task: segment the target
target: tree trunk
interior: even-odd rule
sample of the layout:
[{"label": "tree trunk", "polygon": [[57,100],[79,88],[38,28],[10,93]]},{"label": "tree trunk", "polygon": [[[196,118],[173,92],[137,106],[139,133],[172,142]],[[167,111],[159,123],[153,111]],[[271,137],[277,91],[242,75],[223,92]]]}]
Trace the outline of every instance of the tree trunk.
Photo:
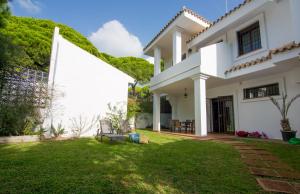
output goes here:
[{"label": "tree trunk", "polygon": [[132,90],[132,96],[136,98],[134,99],[137,99],[136,92],[136,86],[138,82],[136,80],[134,84],[131,84]]},{"label": "tree trunk", "polygon": [[289,124],[289,119],[283,119],[282,121],[281,119],[281,124],[283,132],[284,131],[291,131],[290,122]]}]

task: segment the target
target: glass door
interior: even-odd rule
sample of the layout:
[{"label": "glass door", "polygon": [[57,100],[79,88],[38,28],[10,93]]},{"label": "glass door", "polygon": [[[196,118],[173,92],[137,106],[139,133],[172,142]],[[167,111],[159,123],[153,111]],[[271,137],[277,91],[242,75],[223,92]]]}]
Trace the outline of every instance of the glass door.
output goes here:
[{"label": "glass door", "polygon": [[220,133],[234,133],[235,129],[234,124],[234,113],[233,100],[233,96],[222,96],[224,97],[220,97],[212,99],[212,115],[213,123],[212,121],[213,127],[213,132]]}]

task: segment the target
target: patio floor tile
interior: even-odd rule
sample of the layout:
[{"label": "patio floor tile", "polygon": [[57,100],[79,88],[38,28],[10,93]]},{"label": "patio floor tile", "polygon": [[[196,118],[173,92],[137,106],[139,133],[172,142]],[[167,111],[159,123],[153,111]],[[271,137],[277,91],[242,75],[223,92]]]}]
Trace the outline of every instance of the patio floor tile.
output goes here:
[{"label": "patio floor tile", "polygon": [[256,178],[257,181],[262,188],[266,191],[276,192],[287,193],[295,193],[296,191],[292,185],[289,182],[285,181],[273,180],[261,178]]},{"label": "patio floor tile", "polygon": [[249,167],[251,174],[257,175],[260,176],[278,177],[279,177],[278,173],[272,169],[262,168],[253,167]]}]

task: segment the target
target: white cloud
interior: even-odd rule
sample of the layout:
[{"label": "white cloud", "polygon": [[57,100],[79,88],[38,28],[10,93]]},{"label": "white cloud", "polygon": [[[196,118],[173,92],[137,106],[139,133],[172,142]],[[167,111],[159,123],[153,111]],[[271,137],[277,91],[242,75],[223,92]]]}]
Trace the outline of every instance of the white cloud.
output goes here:
[{"label": "white cloud", "polygon": [[144,55],[143,58],[149,62],[149,63],[154,64],[154,57],[152,57]]},{"label": "white cloud", "polygon": [[116,56],[120,57],[121,56],[129,56],[142,57],[143,55],[143,47],[139,39],[134,35],[127,31],[127,30],[120,22],[116,20],[113,20],[102,25],[97,31],[92,33],[88,38],[101,52],[103,52]]},{"label": "white cloud", "polygon": [[36,13],[40,12],[41,10],[39,3],[37,1],[29,0],[17,0],[18,4],[24,9],[28,12],[31,13],[35,14]]}]

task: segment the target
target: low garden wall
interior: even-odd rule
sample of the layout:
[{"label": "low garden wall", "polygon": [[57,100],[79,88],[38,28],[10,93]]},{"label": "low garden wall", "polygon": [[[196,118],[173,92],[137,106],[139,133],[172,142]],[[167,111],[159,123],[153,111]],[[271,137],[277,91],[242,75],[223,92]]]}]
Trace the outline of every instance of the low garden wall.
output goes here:
[{"label": "low garden wall", "polygon": [[[146,128],[151,126],[152,128],[153,122],[153,117],[152,113],[140,113],[136,115],[136,128]],[[164,127],[169,127],[169,121],[171,118],[171,114],[169,113],[161,113],[160,118],[161,116],[161,126]]]},{"label": "low garden wall", "polygon": [[0,143],[15,143],[30,142],[35,142],[40,141],[40,137],[37,135],[31,135],[33,136],[27,135],[29,136],[14,136],[4,137],[0,137]]}]

